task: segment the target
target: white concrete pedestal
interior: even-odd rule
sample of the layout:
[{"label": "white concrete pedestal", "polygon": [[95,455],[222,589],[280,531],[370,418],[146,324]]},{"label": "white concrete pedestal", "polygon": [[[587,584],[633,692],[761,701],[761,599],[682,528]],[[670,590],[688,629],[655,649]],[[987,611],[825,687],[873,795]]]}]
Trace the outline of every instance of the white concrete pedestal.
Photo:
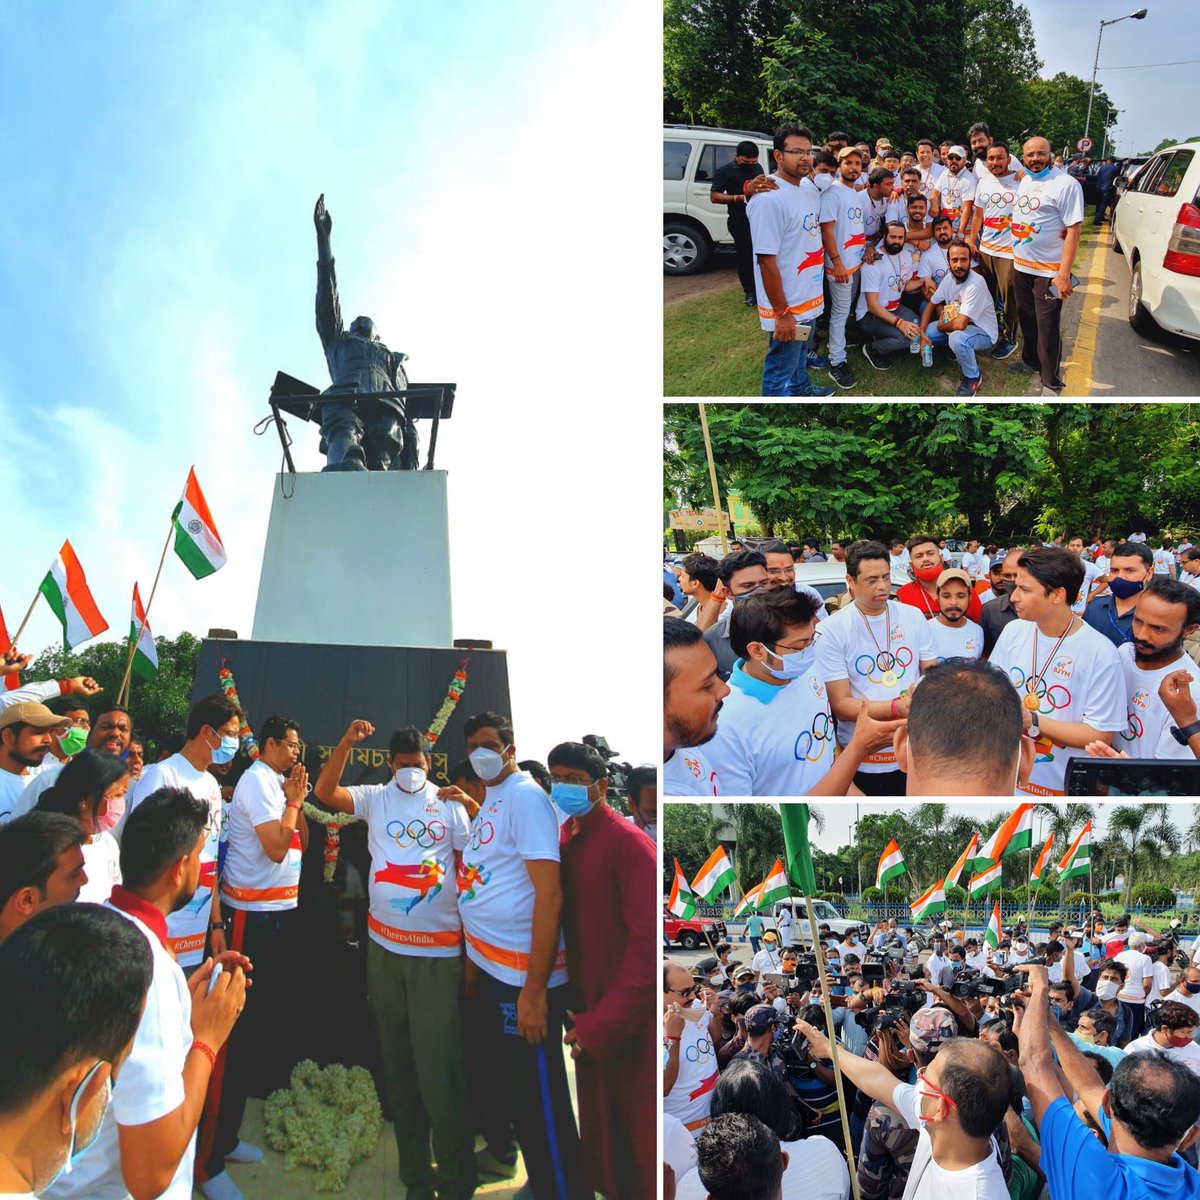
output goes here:
[{"label": "white concrete pedestal", "polygon": [[[406,647],[451,647],[452,633],[446,471],[366,471],[301,473],[277,478],[263,559],[252,634],[254,640],[319,644]],[[295,492],[285,500],[280,485]]]}]

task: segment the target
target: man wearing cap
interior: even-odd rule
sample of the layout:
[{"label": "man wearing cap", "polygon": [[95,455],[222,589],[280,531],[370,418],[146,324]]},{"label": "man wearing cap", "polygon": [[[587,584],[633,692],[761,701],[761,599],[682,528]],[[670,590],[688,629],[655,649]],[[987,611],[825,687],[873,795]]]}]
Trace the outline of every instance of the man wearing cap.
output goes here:
[{"label": "man wearing cap", "polygon": [[50,754],[53,739],[65,732],[71,723],[38,701],[27,700],[8,705],[0,711],[0,825],[28,811],[32,804],[26,807],[18,803],[27,786],[39,773],[58,763]]},{"label": "man wearing cap", "polygon": [[773,1005],[764,1003],[753,1006],[745,1015],[746,1040],[744,1048],[734,1056],[734,1061],[741,1059],[761,1063],[766,1066],[791,1093],[792,1089],[787,1077],[787,1067],[782,1052],[773,1042],[774,1034],[778,1021],[778,1015]]},{"label": "man wearing cap", "polygon": [[1005,594],[1005,588],[1003,582],[1003,573],[1004,552],[999,552],[989,562],[988,572],[987,587],[982,586],[983,580],[975,584],[974,591],[979,601],[981,607]]},{"label": "man wearing cap", "polygon": [[[914,581],[898,589],[896,598],[900,602],[920,609],[928,621],[940,612],[937,589],[937,584],[948,560],[948,551],[944,559],[940,543],[930,535],[918,534],[908,539],[906,545],[910,558],[910,571],[915,577]],[[965,615],[970,620],[979,621],[981,613],[981,601],[972,595],[969,600]]]},{"label": "man wearing cap", "polygon": [[735,247],[738,275],[743,289],[746,307],[756,307],[752,241],[746,207],[748,198],[743,187],[749,180],[765,174],[759,162],[759,149],[753,141],[745,140],[736,145],[734,159],[714,172],[709,200],[714,204],[728,206],[727,226]]},{"label": "man wearing cap", "polygon": [[1020,550],[1013,549],[1008,551],[1001,563],[1000,577],[1001,581],[993,590],[1004,589],[1000,595],[983,605],[979,620],[984,636],[984,655],[989,656],[1005,626],[1020,618],[1012,604],[1012,593],[1017,577],[1017,569],[1020,559]]},{"label": "man wearing cap", "polygon": [[768,931],[763,936],[763,948],[752,958],[752,968],[760,974],[779,971],[781,961],[776,932]]},{"label": "man wearing cap", "polygon": [[973,172],[965,169],[966,151],[962,145],[952,145],[947,152],[946,164],[947,170],[940,183],[942,213],[950,217],[956,235],[965,237],[971,226],[971,218],[977,187],[977,177]]},{"label": "man wearing cap", "polygon": [[983,631],[976,622],[968,619],[967,610],[973,595],[968,574],[960,568],[950,568],[941,572],[936,583],[936,589],[939,611],[929,624],[929,629],[939,661],[961,657],[977,659],[983,654]]}]

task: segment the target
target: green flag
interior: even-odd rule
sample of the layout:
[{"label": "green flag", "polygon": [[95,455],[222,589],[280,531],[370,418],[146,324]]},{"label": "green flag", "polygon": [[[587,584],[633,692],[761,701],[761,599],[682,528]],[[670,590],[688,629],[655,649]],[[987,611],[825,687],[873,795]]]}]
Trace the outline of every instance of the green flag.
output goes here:
[{"label": "green flag", "polygon": [[805,897],[813,897],[817,890],[808,836],[809,808],[808,804],[783,801],[779,806],[786,851],[788,873],[795,888]]}]

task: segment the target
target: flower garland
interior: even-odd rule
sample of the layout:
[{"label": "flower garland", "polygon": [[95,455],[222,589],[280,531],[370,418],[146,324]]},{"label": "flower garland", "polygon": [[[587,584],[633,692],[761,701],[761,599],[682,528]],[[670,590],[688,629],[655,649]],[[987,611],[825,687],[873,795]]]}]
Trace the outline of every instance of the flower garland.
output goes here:
[{"label": "flower garland", "polygon": [[258,760],[260,752],[252,730],[245,717],[231,669],[227,658],[221,657],[218,675],[221,688],[225,695],[243,711],[243,716],[238,735],[242,748],[253,762]]},{"label": "flower garland", "polygon": [[453,676],[446,695],[425,736],[427,742],[431,748],[435,745],[459,702],[466,687],[469,656],[461,660]]},{"label": "flower garland", "polygon": [[335,1064],[321,1070],[313,1060],[302,1060],[292,1071],[289,1088],[273,1092],[265,1101],[264,1111],[267,1139],[272,1148],[284,1153],[284,1171],[293,1171],[305,1165],[319,1171],[314,1188],[319,1192],[344,1191],[354,1162],[369,1158],[377,1145],[383,1123],[379,1100],[370,1074],[364,1067]]}]

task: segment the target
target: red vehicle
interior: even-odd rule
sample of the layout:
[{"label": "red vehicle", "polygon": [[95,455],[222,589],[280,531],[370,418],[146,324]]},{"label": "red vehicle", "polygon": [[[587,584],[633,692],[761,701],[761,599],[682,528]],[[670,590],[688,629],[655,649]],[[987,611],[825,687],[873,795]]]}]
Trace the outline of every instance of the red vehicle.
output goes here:
[{"label": "red vehicle", "polygon": [[707,918],[694,917],[688,920],[683,920],[673,915],[664,903],[663,909],[664,933],[669,943],[673,944],[677,943],[687,950],[694,950],[706,944],[710,939],[713,945],[726,939],[726,927],[723,921]]}]

